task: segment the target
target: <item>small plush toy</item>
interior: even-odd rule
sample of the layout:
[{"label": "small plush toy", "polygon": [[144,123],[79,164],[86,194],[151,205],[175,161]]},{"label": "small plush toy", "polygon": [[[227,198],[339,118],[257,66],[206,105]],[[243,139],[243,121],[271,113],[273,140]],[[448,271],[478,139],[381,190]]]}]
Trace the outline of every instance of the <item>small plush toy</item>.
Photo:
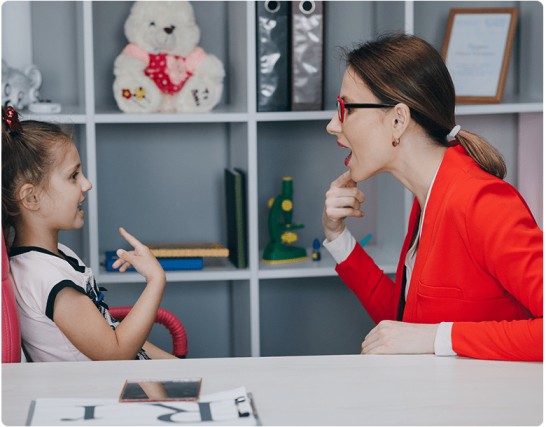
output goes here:
[{"label": "small plush toy", "polygon": [[120,110],[129,113],[176,112],[208,112],[219,102],[223,91],[224,67],[218,58],[199,47],[200,31],[196,23],[192,6],[189,1],[173,1],[136,1],[133,5],[124,26],[125,34],[129,43],[116,59],[114,65],[115,80],[113,86],[114,96]]},{"label": "small plush toy", "polygon": [[35,65],[31,65],[26,68],[24,72],[10,66],[2,59],[2,105],[6,106],[9,105],[13,106],[15,109],[20,110],[39,100],[39,95],[38,90],[42,82],[42,78],[41,73]]}]

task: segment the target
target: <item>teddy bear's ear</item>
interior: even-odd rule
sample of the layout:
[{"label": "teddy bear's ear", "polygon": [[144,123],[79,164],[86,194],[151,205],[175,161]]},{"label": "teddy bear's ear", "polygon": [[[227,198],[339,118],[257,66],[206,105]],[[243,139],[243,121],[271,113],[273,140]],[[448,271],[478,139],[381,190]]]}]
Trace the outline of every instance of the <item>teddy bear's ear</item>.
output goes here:
[{"label": "teddy bear's ear", "polygon": [[31,65],[25,69],[25,74],[27,75],[31,82],[32,87],[36,88],[40,86],[42,82],[42,76],[37,66],[33,65]]},{"label": "teddy bear's ear", "polygon": [[39,96],[38,95],[38,90],[41,85],[42,81],[42,76],[37,66],[31,65],[25,69],[25,75],[27,75],[30,81],[30,85],[31,87],[29,91],[29,97],[31,103],[38,101]]}]

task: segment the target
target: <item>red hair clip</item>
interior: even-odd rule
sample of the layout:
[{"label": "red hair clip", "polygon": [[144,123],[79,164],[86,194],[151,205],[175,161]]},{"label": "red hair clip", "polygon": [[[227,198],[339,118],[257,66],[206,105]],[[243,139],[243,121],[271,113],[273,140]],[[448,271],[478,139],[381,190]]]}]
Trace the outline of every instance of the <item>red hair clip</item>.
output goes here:
[{"label": "red hair clip", "polygon": [[11,135],[14,132],[22,133],[23,132],[21,124],[19,120],[19,115],[12,106],[7,106],[2,112],[2,121],[6,123],[8,131]]}]

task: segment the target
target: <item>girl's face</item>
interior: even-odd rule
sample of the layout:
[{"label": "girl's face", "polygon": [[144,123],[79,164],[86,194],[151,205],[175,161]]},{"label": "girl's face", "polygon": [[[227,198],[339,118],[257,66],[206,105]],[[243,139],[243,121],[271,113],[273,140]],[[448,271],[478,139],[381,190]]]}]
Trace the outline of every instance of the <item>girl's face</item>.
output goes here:
[{"label": "girl's face", "polygon": [[40,204],[40,212],[49,227],[53,230],[68,230],[81,228],[84,224],[84,211],[82,207],[87,192],[91,190],[92,185],[87,179],[82,172],[80,156],[75,145],[71,142],[66,144],[57,144],[57,158],[49,177],[49,182],[43,194]]},{"label": "girl's face", "polygon": [[[352,150],[345,159],[345,163],[351,172],[351,178],[356,182],[362,181],[381,172],[387,171],[393,155],[391,122],[392,118],[392,109],[374,108],[346,108],[343,124],[336,113],[327,126],[328,133],[336,136],[338,145]],[[340,97],[347,103],[381,103],[350,67],[345,73],[340,91]]]}]

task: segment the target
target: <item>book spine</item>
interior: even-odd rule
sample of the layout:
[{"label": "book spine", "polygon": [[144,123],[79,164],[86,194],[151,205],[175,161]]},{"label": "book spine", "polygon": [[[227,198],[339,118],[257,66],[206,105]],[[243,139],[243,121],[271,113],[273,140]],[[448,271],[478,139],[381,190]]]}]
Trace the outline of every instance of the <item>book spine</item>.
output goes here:
[{"label": "book spine", "polygon": [[245,174],[242,170],[238,169],[233,170],[225,169],[226,218],[229,258],[235,267],[240,268],[246,268],[247,264],[246,217],[246,203]]},{"label": "book spine", "polygon": [[247,206],[246,199],[246,174],[241,169],[236,169],[240,178],[236,183],[236,220],[237,242],[237,268],[246,268],[248,264],[247,242],[246,215]]},{"label": "book spine", "polygon": [[157,258],[185,258],[208,257],[228,257],[230,251],[226,248],[222,249],[202,249],[196,248],[194,249],[150,249],[151,253]]},{"label": "book spine", "polygon": [[[203,259],[199,257],[184,257],[182,258],[158,258],[158,261],[165,271],[188,270],[198,270],[203,269]],[[106,251],[105,267],[106,271],[113,272],[117,272],[118,270],[113,268],[113,264],[118,258],[114,251]],[[127,271],[132,272],[137,271],[133,268],[129,268]]]}]

